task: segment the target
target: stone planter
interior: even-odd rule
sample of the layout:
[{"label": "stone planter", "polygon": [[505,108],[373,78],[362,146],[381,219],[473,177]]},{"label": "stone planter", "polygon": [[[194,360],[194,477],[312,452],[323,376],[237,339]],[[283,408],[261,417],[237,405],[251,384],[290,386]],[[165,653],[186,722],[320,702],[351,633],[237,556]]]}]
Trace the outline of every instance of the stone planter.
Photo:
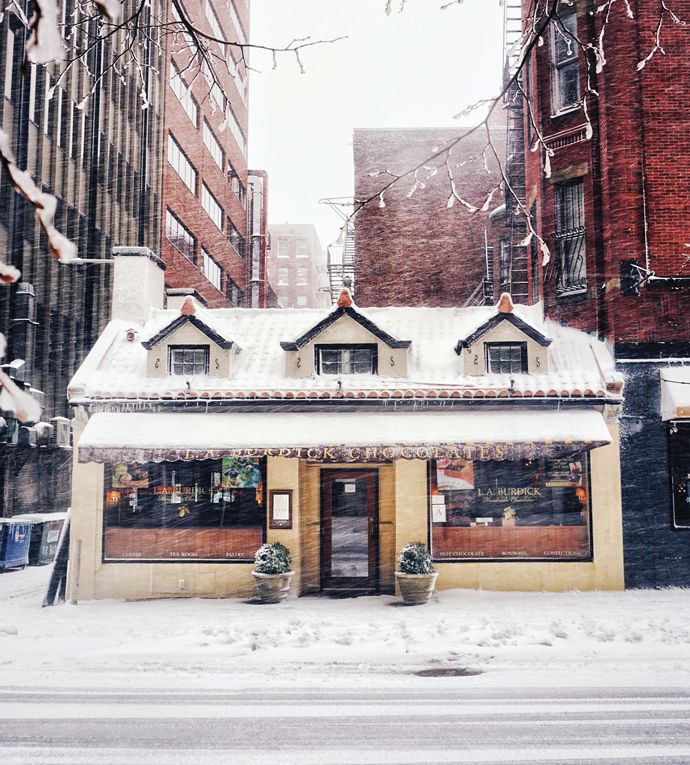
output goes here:
[{"label": "stone planter", "polygon": [[402,598],[405,605],[420,605],[428,602],[434,590],[435,582],[438,576],[438,572],[434,572],[430,574],[408,574],[400,572],[395,572],[395,576],[400,588]]},{"label": "stone planter", "polygon": [[260,599],[262,603],[278,603],[286,599],[289,591],[291,579],[294,575],[294,571],[278,574],[269,574],[252,571],[252,574],[255,579]]}]

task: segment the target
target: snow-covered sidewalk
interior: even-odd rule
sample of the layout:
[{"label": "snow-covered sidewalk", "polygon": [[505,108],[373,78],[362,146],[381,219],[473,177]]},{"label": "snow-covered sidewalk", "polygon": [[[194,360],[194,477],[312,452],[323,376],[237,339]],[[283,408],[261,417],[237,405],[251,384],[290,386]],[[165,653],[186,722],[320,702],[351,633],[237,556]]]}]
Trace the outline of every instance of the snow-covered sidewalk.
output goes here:
[{"label": "snow-covered sidewalk", "polygon": [[230,675],[234,687],[289,683],[359,683],[365,675],[368,683],[406,684],[428,681],[417,671],[470,669],[482,673],[445,681],[490,685],[687,685],[690,681],[690,590],[677,589],[627,592],[505,593],[456,590],[439,592],[427,606],[403,608],[395,598],[387,596],[351,599],[295,598],[278,605],[258,605],[237,599],[214,600],[182,599],[135,602],[99,601],[40,608],[50,570],[46,567],[0,574],[0,684],[4,686],[158,686],[227,688]]}]

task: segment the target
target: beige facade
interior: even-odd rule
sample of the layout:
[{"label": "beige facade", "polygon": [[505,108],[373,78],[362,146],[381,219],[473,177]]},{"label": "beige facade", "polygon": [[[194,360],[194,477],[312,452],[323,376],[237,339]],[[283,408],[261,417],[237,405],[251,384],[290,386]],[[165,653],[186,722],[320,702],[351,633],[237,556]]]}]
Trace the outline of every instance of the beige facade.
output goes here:
[{"label": "beige facade", "polygon": [[474,343],[462,351],[463,367],[465,375],[484,375],[489,372],[486,368],[485,343],[526,343],[527,351],[528,373],[536,375],[547,374],[549,370],[549,361],[548,347],[542,346],[519,329],[508,322],[504,321],[486,332]]},{"label": "beige facade", "polygon": [[[295,458],[267,457],[267,491],[291,490],[293,507],[292,529],[270,529],[268,515],[266,521],[266,541],[280,541],[290,549],[296,574],[293,587],[296,594],[307,595],[322,591],[321,471],[372,471],[376,474],[377,492],[378,592],[393,593],[395,585],[394,573],[398,551],[407,543],[419,540],[429,543],[429,503],[427,461],[402,459],[387,463],[313,463]],[[243,597],[253,595],[252,562],[103,562],[104,465],[78,462],[78,448],[75,453],[70,565],[70,597],[76,601],[96,598],[219,597]],[[590,460],[592,559],[585,561],[475,561],[434,562],[439,574],[437,585],[438,590],[453,588],[562,591],[572,589],[623,589],[623,568],[618,428],[610,423],[611,444],[592,450]],[[83,426],[76,423],[75,442]]]},{"label": "beige facade", "polygon": [[208,373],[209,377],[227,378],[231,371],[232,360],[237,352],[237,348],[227,349],[222,348],[203,332],[191,324],[185,324],[163,339],[147,352],[147,376],[151,378],[156,377],[165,377],[168,373],[168,357],[170,347],[179,346],[196,346],[205,345],[209,347],[209,366]]},{"label": "beige facade", "polygon": [[[300,596],[323,592],[394,593],[397,557],[404,544],[420,541],[429,547],[438,573],[437,587],[512,590],[616,589],[624,587],[617,411],[621,401],[621,378],[605,345],[588,335],[543,320],[535,307],[515,306],[506,294],[494,308],[357,308],[346,289],[332,309],[268,310],[204,309],[187,296],[181,304],[161,309],[162,272],[154,255],[134,251],[117,259],[115,316],[69,385],[75,416],[70,588],[72,598],[239,597],[254,593],[253,557],[264,542],[281,542],[290,549],[295,573],[293,591]],[[369,361],[358,366],[351,359],[365,344]],[[169,347],[178,346],[182,359],[168,366]]]},{"label": "beige facade", "polygon": [[408,373],[407,357],[408,353],[408,348],[392,348],[379,338],[348,315],[344,314],[310,341],[298,350],[285,352],[285,377],[300,378],[311,378],[315,373],[315,349],[316,345],[335,344],[342,345],[369,344],[377,346],[379,365],[385,366],[386,374],[390,377],[406,377]]}]

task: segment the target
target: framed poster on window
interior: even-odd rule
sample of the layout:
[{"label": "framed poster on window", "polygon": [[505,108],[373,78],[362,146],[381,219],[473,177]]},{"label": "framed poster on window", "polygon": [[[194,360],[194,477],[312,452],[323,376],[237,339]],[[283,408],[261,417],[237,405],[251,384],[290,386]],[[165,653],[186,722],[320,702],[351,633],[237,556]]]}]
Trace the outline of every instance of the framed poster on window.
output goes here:
[{"label": "framed poster on window", "polygon": [[288,529],[292,528],[292,490],[271,490],[269,493],[270,498],[269,509],[269,529]]}]

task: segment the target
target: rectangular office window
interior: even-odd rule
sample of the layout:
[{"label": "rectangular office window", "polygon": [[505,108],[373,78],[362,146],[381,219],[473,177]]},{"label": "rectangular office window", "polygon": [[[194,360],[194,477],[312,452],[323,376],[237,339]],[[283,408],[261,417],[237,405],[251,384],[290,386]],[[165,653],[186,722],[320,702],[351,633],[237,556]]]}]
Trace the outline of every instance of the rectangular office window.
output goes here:
[{"label": "rectangular office window", "polygon": [[302,259],[309,258],[309,245],[305,242],[298,242],[296,248],[296,257]]},{"label": "rectangular office window", "polygon": [[174,31],[175,52],[188,51],[192,53],[196,53],[196,46],[190,34],[186,31],[186,28],[182,21],[182,16],[177,5],[173,1],[171,9],[172,20],[176,22],[176,26],[172,27],[172,31]]},{"label": "rectangular office window", "polygon": [[223,221],[224,215],[222,209],[204,182],[202,183],[201,194],[201,205],[211,218],[214,223],[219,230],[223,232]]},{"label": "rectangular office window", "polygon": [[206,250],[202,248],[202,265],[201,270],[205,277],[220,291],[222,291],[222,280],[223,270],[210,255]]},{"label": "rectangular office window", "polygon": [[487,373],[492,374],[525,373],[528,371],[527,344],[523,342],[516,342],[514,343],[485,343],[485,368]]},{"label": "rectangular office window", "polygon": [[557,281],[556,290],[560,295],[577,293],[586,291],[587,286],[585,252],[585,225],[584,192],[582,179],[554,185],[555,211],[555,238],[557,254]]},{"label": "rectangular office window", "polygon": [[[226,38],[217,15],[211,3],[207,0],[205,1],[205,14],[211,30],[211,35],[218,40],[225,40]],[[218,42],[218,46],[224,58],[226,52],[224,43]]]},{"label": "rectangular office window", "polygon": [[285,286],[289,284],[289,269],[282,267],[277,269],[278,285]]},{"label": "rectangular office window", "polygon": [[309,272],[308,268],[299,267],[297,270],[297,285],[301,285],[303,286],[308,284]]},{"label": "rectangular office window", "polygon": [[231,108],[228,103],[228,105],[225,111],[226,121],[227,126],[237,143],[243,155],[246,155],[247,148],[246,139],[238,121]]},{"label": "rectangular office window", "polygon": [[192,193],[196,195],[197,181],[197,172],[189,161],[179,145],[170,133],[168,136],[168,161],[179,176]]},{"label": "rectangular office window", "polygon": [[76,103],[70,99],[70,127],[68,152],[71,159],[75,160],[78,158],[79,148],[79,138],[80,120],[83,110],[78,110]]},{"label": "rectangular office window", "polygon": [[239,231],[228,217],[227,224],[227,237],[230,244],[241,257],[244,257],[245,251],[245,241]]},{"label": "rectangular office window", "polygon": [[222,112],[226,111],[225,97],[221,88],[215,72],[207,62],[203,60],[201,67],[202,74],[207,84],[210,95],[217,108]]},{"label": "rectangular office window", "polygon": [[230,0],[229,5],[229,9],[230,17],[236,33],[239,43],[246,45],[247,39],[241,22],[235,6],[234,0]]},{"label": "rectangular office window", "polygon": [[554,115],[576,108],[580,102],[579,67],[577,33],[577,16],[575,12],[553,21],[550,26],[551,80],[552,111]]},{"label": "rectangular office window", "polygon": [[233,192],[236,196],[243,207],[245,206],[245,201],[246,197],[245,188],[241,181],[240,177],[231,163],[228,160],[228,181]]},{"label": "rectangular office window", "polygon": [[170,84],[171,88],[180,102],[184,110],[196,128],[198,125],[198,116],[199,108],[188,87],[184,81],[180,72],[175,63],[171,61],[170,74]]},{"label": "rectangular office window", "polygon": [[55,134],[56,124],[56,100],[54,90],[54,78],[50,74],[46,72],[45,79],[44,104],[43,131],[48,137],[53,138]]},{"label": "rectangular office window", "polygon": [[204,119],[202,132],[204,144],[209,151],[213,159],[221,171],[222,173],[224,166],[224,157],[222,148],[220,143],[216,138],[207,121]]},{"label": "rectangular office window", "polygon": [[236,307],[241,307],[243,300],[243,293],[235,281],[231,277],[226,275],[226,294],[229,301]]},{"label": "rectangular office window", "polygon": [[430,504],[433,557],[437,560],[530,560],[571,561],[591,559],[588,465],[587,452],[560,457],[523,460],[440,459],[430,463]]},{"label": "rectangular office window", "polygon": [[36,96],[37,90],[37,65],[33,64],[30,67],[30,75],[29,96],[28,113],[29,119],[34,122],[37,122]]},{"label": "rectangular office window", "polygon": [[15,44],[15,36],[12,30],[8,27],[7,32],[6,47],[5,56],[6,54],[5,65],[4,88],[4,95],[6,99],[11,100],[12,96],[14,78],[15,58],[14,52]]},{"label": "rectangular office window", "polygon": [[377,370],[377,347],[373,345],[350,345],[346,346],[330,345],[319,345],[315,347],[317,373],[333,375],[342,374],[375,374]]},{"label": "rectangular office window", "polygon": [[196,246],[196,239],[191,233],[171,211],[167,209],[166,214],[166,237],[170,242],[174,246],[187,258],[192,262],[195,262]]}]

